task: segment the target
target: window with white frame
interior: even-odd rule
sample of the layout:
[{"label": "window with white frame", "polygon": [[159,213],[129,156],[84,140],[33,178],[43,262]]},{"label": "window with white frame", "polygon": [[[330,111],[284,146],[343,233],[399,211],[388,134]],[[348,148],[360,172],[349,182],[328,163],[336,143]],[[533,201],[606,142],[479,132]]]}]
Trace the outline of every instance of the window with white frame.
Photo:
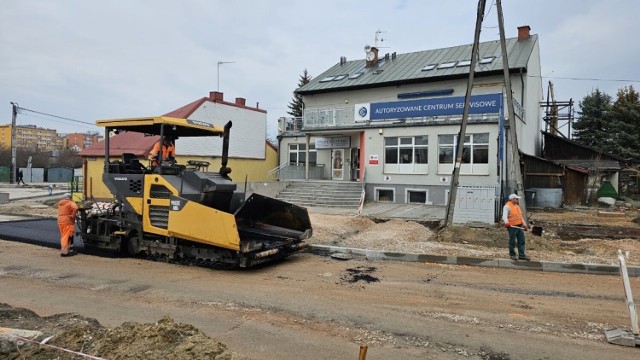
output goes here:
[{"label": "window with white frame", "polygon": [[418,174],[424,174],[428,173],[428,135],[408,137],[384,137],[385,150],[384,165],[384,173],[391,173]]},{"label": "window with white frame", "polygon": [[[302,143],[303,144],[289,144],[289,161],[290,165],[304,165],[306,161],[306,144]],[[316,165],[317,159],[317,152],[315,148],[315,144],[311,143],[309,149],[309,163],[312,165]]]},{"label": "window with white frame", "polygon": [[[462,154],[462,162],[460,170],[460,174],[489,175],[489,133],[466,134]],[[456,149],[458,145],[458,136],[453,134],[438,135],[438,173],[452,173],[455,160]]]}]

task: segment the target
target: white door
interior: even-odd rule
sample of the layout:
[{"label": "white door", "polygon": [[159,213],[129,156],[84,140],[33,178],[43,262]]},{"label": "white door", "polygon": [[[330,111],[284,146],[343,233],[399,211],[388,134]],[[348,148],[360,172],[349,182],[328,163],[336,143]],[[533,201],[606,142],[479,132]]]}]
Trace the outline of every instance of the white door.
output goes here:
[{"label": "white door", "polygon": [[332,180],[342,180],[343,178],[344,153],[343,149],[332,149]]}]

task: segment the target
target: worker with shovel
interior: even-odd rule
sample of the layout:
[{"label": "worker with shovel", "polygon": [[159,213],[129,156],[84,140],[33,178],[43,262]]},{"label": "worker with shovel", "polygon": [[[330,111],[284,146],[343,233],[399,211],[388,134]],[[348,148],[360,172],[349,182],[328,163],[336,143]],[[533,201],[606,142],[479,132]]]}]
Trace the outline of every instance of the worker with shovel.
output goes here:
[{"label": "worker with shovel", "polygon": [[[516,194],[512,194],[507,198],[509,199],[503,207],[503,216],[502,216],[504,224],[508,231],[509,239],[509,255],[512,260],[524,260],[528,261],[531,259],[525,255],[525,235],[524,233],[528,228],[519,205],[519,200],[521,197]],[[515,246],[516,248],[516,239],[517,241],[518,257],[516,257]]]}]

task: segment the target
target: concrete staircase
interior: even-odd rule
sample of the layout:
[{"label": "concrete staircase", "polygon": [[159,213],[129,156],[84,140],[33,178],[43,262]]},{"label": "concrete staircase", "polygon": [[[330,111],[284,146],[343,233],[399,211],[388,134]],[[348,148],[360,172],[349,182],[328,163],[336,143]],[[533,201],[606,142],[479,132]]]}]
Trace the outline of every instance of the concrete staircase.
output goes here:
[{"label": "concrete staircase", "polygon": [[284,201],[303,206],[332,207],[357,209],[359,204],[362,190],[362,184],[358,182],[342,181],[313,180],[307,181],[294,181],[276,196],[276,198]]}]

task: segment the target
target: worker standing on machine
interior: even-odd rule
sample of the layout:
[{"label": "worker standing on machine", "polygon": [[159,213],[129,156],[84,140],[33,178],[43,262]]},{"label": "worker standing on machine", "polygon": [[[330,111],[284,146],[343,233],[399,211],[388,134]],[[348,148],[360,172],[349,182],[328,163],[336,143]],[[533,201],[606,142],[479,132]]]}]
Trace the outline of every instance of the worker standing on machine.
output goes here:
[{"label": "worker standing on machine", "polygon": [[153,148],[149,154],[149,159],[151,162],[151,166],[154,167],[158,166],[158,156],[161,151],[161,156],[160,163],[164,161],[168,161],[175,162],[175,147],[173,143],[173,138],[169,136],[164,136],[161,147],[160,141],[156,142]]},{"label": "worker standing on machine", "polygon": [[60,255],[64,257],[71,256],[76,254],[71,248],[72,239],[74,234],[75,220],[78,209],[77,205],[71,198],[71,193],[65,193],[63,199],[58,202],[58,224],[60,233],[61,251]]}]

